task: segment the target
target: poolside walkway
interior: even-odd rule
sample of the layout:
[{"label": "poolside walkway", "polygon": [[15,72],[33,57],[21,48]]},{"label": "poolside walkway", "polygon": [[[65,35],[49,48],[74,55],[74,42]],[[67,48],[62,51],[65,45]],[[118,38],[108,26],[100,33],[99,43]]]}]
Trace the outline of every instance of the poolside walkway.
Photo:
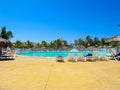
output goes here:
[{"label": "poolside walkway", "polygon": [[10,61],[0,61],[0,90],[82,90],[119,90],[120,88],[120,61],[106,61],[88,62],[71,62],[59,63],[54,60],[56,59],[43,59],[37,58],[21,57],[17,57],[16,60]]}]

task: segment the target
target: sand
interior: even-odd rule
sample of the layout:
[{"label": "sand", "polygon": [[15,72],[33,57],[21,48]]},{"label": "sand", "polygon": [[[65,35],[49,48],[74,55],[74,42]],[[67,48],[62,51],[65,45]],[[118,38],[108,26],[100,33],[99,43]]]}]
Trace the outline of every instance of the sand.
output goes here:
[{"label": "sand", "polygon": [[61,63],[57,62],[56,61],[55,59],[45,58],[25,57],[16,57],[16,60],[4,61],[0,61],[0,90],[120,90],[120,61],[116,61],[112,60],[106,61],[86,62],[68,62],[66,58],[65,63]]}]

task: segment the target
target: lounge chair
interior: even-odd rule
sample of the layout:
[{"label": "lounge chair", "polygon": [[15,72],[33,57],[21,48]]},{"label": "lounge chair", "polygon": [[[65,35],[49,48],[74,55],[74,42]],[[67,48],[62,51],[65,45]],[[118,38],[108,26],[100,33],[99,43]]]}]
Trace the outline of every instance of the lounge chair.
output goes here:
[{"label": "lounge chair", "polygon": [[11,53],[10,57],[12,58],[10,59],[15,59],[16,57],[16,52],[12,52],[14,53]]},{"label": "lounge chair", "polygon": [[99,60],[100,58],[100,61],[105,61],[109,60],[109,57],[105,56],[100,56]]},{"label": "lounge chair", "polygon": [[16,56],[16,53],[8,52],[5,53],[5,51],[3,55],[2,53],[0,56],[0,60],[14,60]]},{"label": "lounge chair", "polygon": [[117,54],[116,55],[117,58],[116,59],[120,61],[120,52]]},{"label": "lounge chair", "polygon": [[85,61],[93,61],[93,57],[92,53],[88,53],[85,58]]},{"label": "lounge chair", "polygon": [[93,56],[93,60],[96,61],[100,60],[100,58],[98,54],[98,52],[94,52]]},{"label": "lounge chair", "polygon": [[85,59],[83,55],[84,54],[79,53],[77,57],[77,61],[85,61]]},{"label": "lounge chair", "polygon": [[0,60],[14,60],[16,58],[12,56],[2,55],[1,57],[0,55]]},{"label": "lounge chair", "polygon": [[92,53],[88,53],[86,56],[85,61],[96,61],[96,55],[95,57]]},{"label": "lounge chair", "polygon": [[64,57],[63,56],[60,56],[56,57],[57,62],[64,62]]},{"label": "lounge chair", "polygon": [[75,55],[71,53],[71,54],[68,55],[68,61],[72,62],[76,62],[77,61],[74,56]]},{"label": "lounge chair", "polygon": [[115,55],[111,55],[109,58],[109,59],[116,60],[120,60],[120,52]]}]

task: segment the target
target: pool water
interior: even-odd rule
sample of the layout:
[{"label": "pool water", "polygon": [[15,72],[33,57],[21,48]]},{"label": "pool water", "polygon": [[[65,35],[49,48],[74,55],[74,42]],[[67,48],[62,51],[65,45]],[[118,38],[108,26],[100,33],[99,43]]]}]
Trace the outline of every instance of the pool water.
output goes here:
[{"label": "pool water", "polygon": [[[90,53],[94,54],[94,52],[24,52],[17,54],[20,56],[25,56],[38,57],[47,57],[45,58],[49,57],[47,58],[53,58],[59,56],[69,57],[67,56],[71,53],[75,54],[74,55],[74,56],[78,56],[78,54],[83,54],[84,58],[88,53]],[[104,52],[99,52],[98,55],[101,56],[109,56],[109,54]]]}]

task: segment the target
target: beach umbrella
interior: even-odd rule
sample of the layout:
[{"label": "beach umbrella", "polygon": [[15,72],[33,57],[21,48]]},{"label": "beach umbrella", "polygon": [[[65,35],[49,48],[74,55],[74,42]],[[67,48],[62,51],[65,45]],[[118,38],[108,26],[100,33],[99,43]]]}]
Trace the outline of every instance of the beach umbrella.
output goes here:
[{"label": "beach umbrella", "polygon": [[12,43],[10,41],[0,37],[0,48],[12,47]]}]

